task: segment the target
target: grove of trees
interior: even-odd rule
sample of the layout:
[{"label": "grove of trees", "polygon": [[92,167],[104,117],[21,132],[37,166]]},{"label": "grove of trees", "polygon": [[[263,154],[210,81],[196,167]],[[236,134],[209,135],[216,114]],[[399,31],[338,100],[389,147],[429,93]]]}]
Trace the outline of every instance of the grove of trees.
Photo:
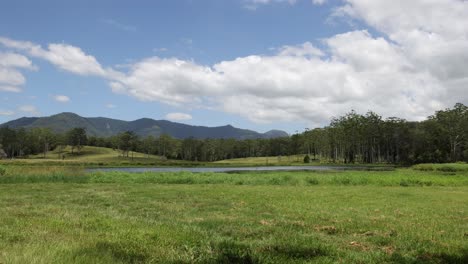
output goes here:
[{"label": "grove of trees", "polygon": [[174,159],[197,161],[213,161],[234,158],[270,156],[286,156],[298,154],[308,154],[309,159],[341,163],[383,163],[406,164],[429,162],[445,162],[468,161],[468,107],[460,103],[451,108],[438,111],[426,120],[419,122],[411,122],[394,117],[384,119],[374,112],[359,114],[353,111],[342,116],[333,118],[327,127],[313,129],[284,138],[239,140],[231,139],[177,139],[165,134],[158,137],[140,137],[131,131],[127,131],[115,136],[104,138],[87,136],[84,128],[75,128],[63,135],[52,133],[48,128],[20,129],[0,128],[0,148],[9,158],[20,157],[41,153],[45,157],[50,150],[67,145],[79,151],[85,145],[113,148],[120,150],[123,156],[129,157],[129,153],[138,152]]}]

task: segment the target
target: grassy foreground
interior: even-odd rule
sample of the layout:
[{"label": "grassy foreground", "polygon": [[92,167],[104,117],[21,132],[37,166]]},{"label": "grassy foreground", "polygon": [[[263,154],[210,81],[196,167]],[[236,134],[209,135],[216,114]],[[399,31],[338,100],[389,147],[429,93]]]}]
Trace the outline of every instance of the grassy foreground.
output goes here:
[{"label": "grassy foreground", "polygon": [[38,168],[22,169],[8,167],[0,178],[0,263],[468,263],[468,172],[423,171],[402,169],[394,171],[296,172],[244,173],[239,174],[145,173],[140,174],[120,173],[85,173],[81,170],[58,167],[47,170]]}]

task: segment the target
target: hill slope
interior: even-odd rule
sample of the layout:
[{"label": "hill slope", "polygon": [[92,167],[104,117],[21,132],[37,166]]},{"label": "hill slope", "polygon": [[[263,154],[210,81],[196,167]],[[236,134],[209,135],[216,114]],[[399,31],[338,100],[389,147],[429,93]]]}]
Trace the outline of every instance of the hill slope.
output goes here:
[{"label": "hill slope", "polygon": [[230,125],[215,127],[195,126],[163,120],[157,120],[146,118],[139,119],[134,121],[126,121],[101,117],[91,118],[82,117],[73,113],[63,113],[46,117],[25,117],[4,123],[0,127],[21,128],[29,129],[39,127],[47,127],[58,133],[63,133],[75,127],[81,127],[86,129],[88,135],[93,136],[105,137],[112,136],[125,131],[133,131],[138,135],[143,137],[151,135],[157,137],[163,134],[167,134],[173,137],[181,139],[193,137],[194,138],[223,138],[246,139],[285,137],[289,135],[286,132],[277,130],[272,130],[262,134],[251,130],[236,128]]}]

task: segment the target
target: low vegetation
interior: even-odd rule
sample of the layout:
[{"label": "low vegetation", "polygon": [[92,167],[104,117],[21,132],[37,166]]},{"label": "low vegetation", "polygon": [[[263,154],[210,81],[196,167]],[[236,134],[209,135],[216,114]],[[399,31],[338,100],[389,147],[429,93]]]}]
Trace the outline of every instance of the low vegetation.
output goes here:
[{"label": "low vegetation", "polygon": [[27,158],[8,159],[0,160],[0,164],[7,166],[47,166],[67,166],[90,167],[121,167],[150,166],[200,166],[206,164],[203,163],[179,160],[169,160],[162,156],[150,155],[137,152],[131,152],[128,157],[118,150],[109,148],[88,146],[83,146],[79,153],[75,150],[72,154],[72,146],[67,146],[62,148],[57,148],[47,153],[46,157],[41,154],[31,155]]},{"label": "low vegetation", "polygon": [[9,166],[3,168],[4,172],[0,179],[0,183],[106,183],[139,184],[145,183],[152,184],[180,184],[247,185],[310,186],[318,185],[351,186],[401,186],[405,187],[412,186],[468,186],[468,171],[451,172],[427,171],[421,171],[417,169],[406,169],[374,171],[370,170],[322,171],[277,172],[259,171],[253,171],[222,173],[206,172],[202,173],[182,172],[145,172],[139,173],[116,171],[87,171],[83,168],[58,166],[52,167],[41,167]]},{"label": "low vegetation", "polygon": [[412,167],[416,170],[425,171],[431,171],[452,172],[468,172],[468,164],[466,163],[443,163],[441,164],[419,164]]},{"label": "low vegetation", "polygon": [[311,263],[466,263],[468,259],[468,202],[468,172],[463,170],[448,172],[436,170],[422,171],[417,167],[392,171],[268,172],[217,173],[149,173],[87,172],[81,167],[0,166],[0,241],[0,263]]}]

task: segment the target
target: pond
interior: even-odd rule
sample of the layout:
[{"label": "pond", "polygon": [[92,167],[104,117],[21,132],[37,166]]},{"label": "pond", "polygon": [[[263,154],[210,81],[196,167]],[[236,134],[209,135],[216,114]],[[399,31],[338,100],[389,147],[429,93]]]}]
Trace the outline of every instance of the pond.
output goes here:
[{"label": "pond", "polygon": [[98,168],[88,169],[89,172],[103,171],[106,172],[110,171],[131,172],[139,173],[144,172],[179,172],[184,171],[197,173],[208,172],[228,172],[251,171],[320,171],[343,170],[373,170],[394,169],[389,167],[366,167],[344,166],[261,166],[259,167],[129,167],[107,168]]}]

